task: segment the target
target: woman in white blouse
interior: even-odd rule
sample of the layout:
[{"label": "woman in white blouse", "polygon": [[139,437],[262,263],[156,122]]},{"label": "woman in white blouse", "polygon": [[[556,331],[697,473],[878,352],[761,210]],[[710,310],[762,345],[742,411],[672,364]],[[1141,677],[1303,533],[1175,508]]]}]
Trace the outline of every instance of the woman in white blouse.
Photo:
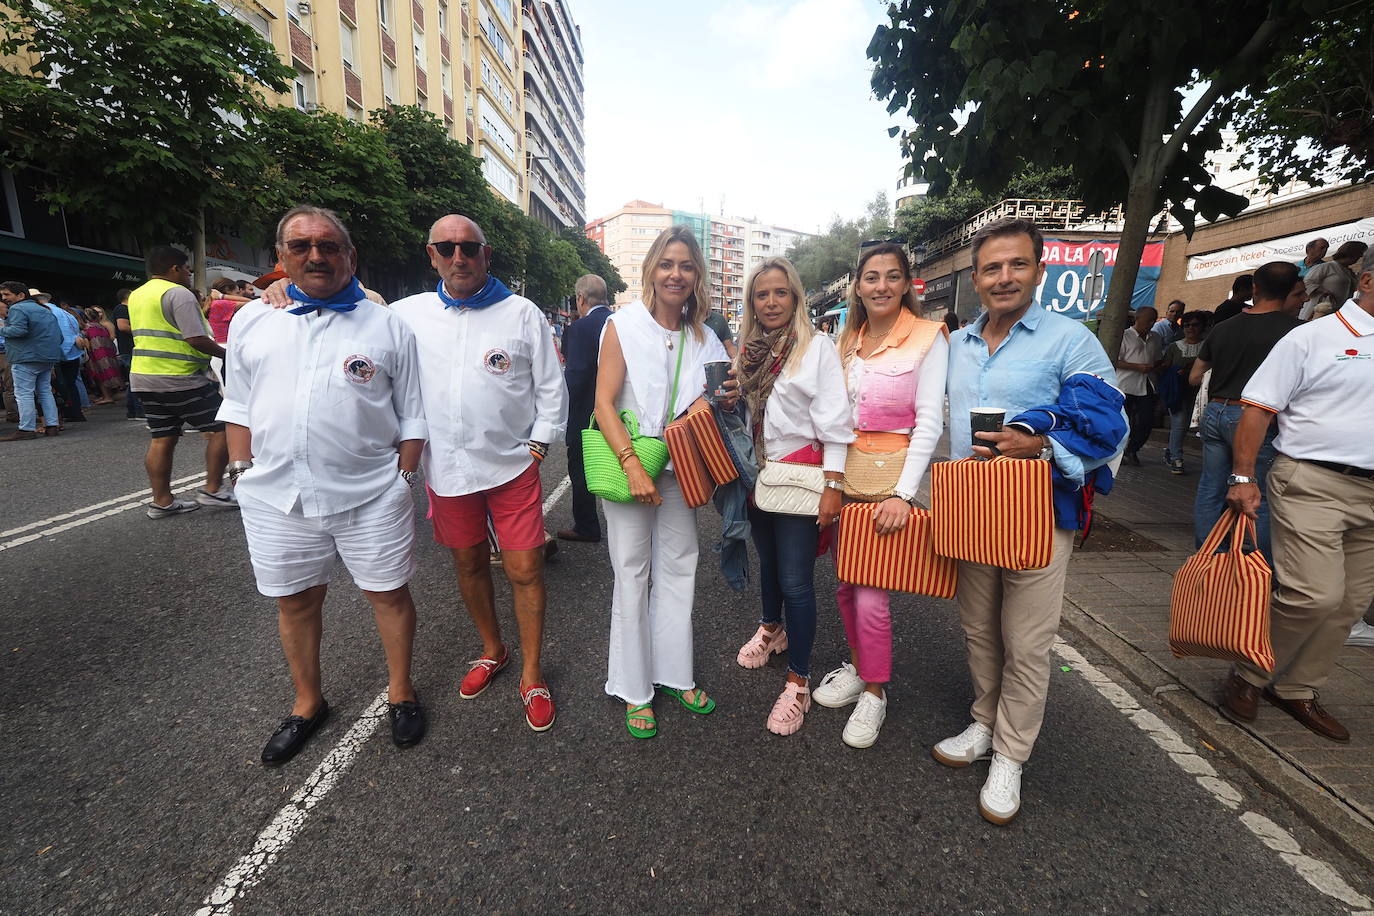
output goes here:
[{"label": "woman in white blouse", "polygon": [[637,739],[656,735],[656,720],[652,704],[655,688],[677,698],[688,710],[703,715],[713,711],[716,703],[694,683],[692,616],[698,549],[695,510],[687,506],[670,464],[656,479],[650,478],[635,455],[619,411],[634,411],[642,435],[660,437],[667,423],[684,412],[705,390],[705,362],[729,360],[719,338],[703,331],[703,320],[710,306],[706,264],[691,228],[677,225],[659,234],[643,261],[643,299],[621,307],[606,321],[600,351],[595,404],[596,422],[625,469],[633,503],[603,502],[614,579],[606,692],[626,702],[626,730]]},{"label": "woman in white blouse", "polygon": [[768,716],[766,727],[775,734],[790,735],[799,729],[810,706],[809,667],[816,623],[814,567],[820,531],[835,522],[841,505],[841,490],[847,445],[854,437],[839,355],[831,339],[811,327],[804,304],[804,291],[792,262],[780,257],[764,260],[748,275],[736,372],[749,417],[757,459],[820,466],[828,482],[815,517],[775,513],[749,506],[752,537],[759,557],[762,608],[759,628],[738,652],[737,663],[746,668],[762,668],[772,654],[788,651],[788,671],[785,686]]},{"label": "woman in white blouse", "polygon": [[[862,250],[851,289],[847,321],[839,346],[856,438],[849,451],[845,470],[851,483],[863,476],[865,494],[891,493],[873,504],[872,523],[879,535],[896,532],[908,524],[911,506],[943,429],[943,398],[948,357],[948,335],[943,323],[923,320],[913,288],[908,258],[900,245],[885,242]],[[847,745],[859,748],[870,747],[877,739],[886,711],[885,683],[890,679],[892,642],[888,592],[841,583],[837,598],[852,659],[827,675],[812,694],[816,702],[832,708],[857,703],[841,737]],[[889,473],[893,479],[873,481]]]}]

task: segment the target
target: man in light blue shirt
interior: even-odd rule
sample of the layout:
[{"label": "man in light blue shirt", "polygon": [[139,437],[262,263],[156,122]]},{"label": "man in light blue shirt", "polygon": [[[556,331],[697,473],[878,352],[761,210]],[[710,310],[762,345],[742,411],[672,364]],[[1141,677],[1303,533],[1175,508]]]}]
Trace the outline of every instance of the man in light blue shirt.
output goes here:
[{"label": "man in light blue shirt", "polygon": [[[1066,569],[1072,549],[1076,521],[1060,518],[1055,530],[1053,559],[1044,569],[1017,571],[960,561],[957,600],[975,695],[971,723],[962,734],[938,742],[932,753],[939,762],[958,768],[992,756],[989,774],[978,799],[984,818],[999,825],[1009,823],[1020,810],[1021,767],[1028,759],[1041,726],[1051,670],[1050,653],[1060,618]],[[1004,408],[1006,421],[1028,409],[1057,403],[1063,383],[1074,374],[1088,372],[1116,385],[1115,370],[1099,342],[1080,322],[1046,310],[1032,300],[1044,274],[1042,235],[1030,221],[1006,219],[986,225],[972,240],[973,284],[986,310],[981,318],[951,336],[948,378],[950,450],[954,460],[975,454],[970,428],[971,407]],[[1056,439],[1009,427],[998,433],[980,434],[1004,456],[1025,459],[1052,459],[1066,479],[1081,486],[1086,473],[1108,462],[1082,458]],[[980,445],[976,457],[990,457],[995,453]]]},{"label": "man in light blue shirt", "polygon": [[79,323],[66,309],[52,303],[48,294],[30,289],[30,295],[52,313],[57,320],[62,333],[62,361],[58,363],[54,371],[54,379],[64,402],[62,409],[64,422],[83,422],[87,419],[82,411],[78,386],[82,384],[80,380],[80,360],[85,338],[81,335]]}]

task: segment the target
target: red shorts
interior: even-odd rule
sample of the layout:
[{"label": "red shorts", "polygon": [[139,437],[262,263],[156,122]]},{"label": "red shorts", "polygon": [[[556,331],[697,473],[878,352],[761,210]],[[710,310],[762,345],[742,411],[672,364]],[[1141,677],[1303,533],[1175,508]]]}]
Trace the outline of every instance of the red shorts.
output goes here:
[{"label": "red shorts", "polygon": [[542,548],[545,540],[542,507],[542,488],[539,471],[539,462],[534,461],[527,470],[509,482],[488,490],[454,497],[439,496],[431,488],[428,493],[436,543],[451,549],[467,549],[485,542],[487,538],[487,520],[489,515],[501,550],[530,550]]}]

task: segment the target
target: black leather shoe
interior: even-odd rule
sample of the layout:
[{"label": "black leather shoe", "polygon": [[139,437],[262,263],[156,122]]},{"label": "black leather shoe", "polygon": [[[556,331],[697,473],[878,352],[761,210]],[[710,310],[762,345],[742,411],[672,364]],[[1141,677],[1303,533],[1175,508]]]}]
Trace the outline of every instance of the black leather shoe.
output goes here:
[{"label": "black leather shoe", "polygon": [[314,716],[308,719],[296,715],[289,716],[283,720],[264,747],[261,756],[262,762],[267,765],[280,765],[289,761],[302,749],[309,738],[328,717],[329,709],[327,702],[322,701],[319,709]]},{"label": "black leather shoe", "polygon": [[405,701],[387,704],[391,726],[393,743],[397,746],[403,748],[414,746],[425,736],[427,725],[425,713],[417,698],[415,701]]}]

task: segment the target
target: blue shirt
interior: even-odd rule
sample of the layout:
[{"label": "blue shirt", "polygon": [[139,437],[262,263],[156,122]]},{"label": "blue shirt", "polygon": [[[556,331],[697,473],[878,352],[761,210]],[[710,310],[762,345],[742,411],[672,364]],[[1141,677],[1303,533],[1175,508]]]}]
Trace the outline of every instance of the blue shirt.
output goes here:
[{"label": "blue shirt", "polygon": [[74,343],[80,335],[80,328],[76,320],[68,311],[48,302],[45,306],[56,318],[62,333],[61,348],[63,353],[62,360],[68,361],[80,358],[82,350]]},{"label": "blue shirt", "polygon": [[[1115,370],[1096,337],[1081,323],[1033,303],[991,356],[982,334],[989,316],[985,312],[977,321],[951,335],[947,384],[950,416],[949,429],[951,459],[958,459],[972,456],[970,409],[976,407],[994,407],[1006,409],[1005,421],[1029,409],[1058,402],[1062,383],[1076,372],[1089,372],[1116,386]],[[1108,463],[1110,459],[1084,460],[1050,436],[1055,462],[1068,481],[1081,486],[1085,472]]]}]

